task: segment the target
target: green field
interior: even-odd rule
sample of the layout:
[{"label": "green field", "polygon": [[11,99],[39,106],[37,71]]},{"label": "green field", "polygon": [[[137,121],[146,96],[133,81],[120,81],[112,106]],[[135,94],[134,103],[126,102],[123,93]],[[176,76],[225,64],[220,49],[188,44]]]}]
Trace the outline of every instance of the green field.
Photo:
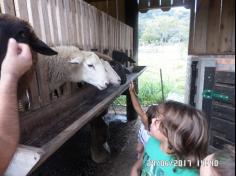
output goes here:
[{"label": "green field", "polygon": [[[139,98],[142,104],[143,105],[147,105],[159,103],[162,101],[162,97],[160,73],[161,68],[163,76],[163,81],[164,95],[166,99],[170,94],[175,94],[181,97],[185,96],[184,95],[185,89],[186,71],[187,59],[187,54],[186,48],[184,44],[175,44],[177,45],[156,47],[151,46],[147,47],[140,47],[139,52],[139,60],[138,65],[147,66],[146,70],[139,78]],[[125,96],[118,98],[115,104],[125,105]]]}]

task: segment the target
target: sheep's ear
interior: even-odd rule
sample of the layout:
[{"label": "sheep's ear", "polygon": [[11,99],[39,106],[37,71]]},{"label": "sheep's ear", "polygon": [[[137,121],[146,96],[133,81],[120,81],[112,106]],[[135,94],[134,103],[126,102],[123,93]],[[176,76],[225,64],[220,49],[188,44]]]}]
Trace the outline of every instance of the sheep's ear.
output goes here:
[{"label": "sheep's ear", "polygon": [[40,53],[44,55],[57,55],[58,53],[50,48],[49,46],[42,41],[36,38],[30,42],[31,48],[36,52]]},{"label": "sheep's ear", "polygon": [[86,52],[81,52],[83,53],[85,58],[89,58],[94,56],[95,54],[91,52],[85,51]]},{"label": "sheep's ear", "polygon": [[70,61],[69,62],[69,63],[74,64],[81,64],[83,60],[82,58],[75,58]]}]

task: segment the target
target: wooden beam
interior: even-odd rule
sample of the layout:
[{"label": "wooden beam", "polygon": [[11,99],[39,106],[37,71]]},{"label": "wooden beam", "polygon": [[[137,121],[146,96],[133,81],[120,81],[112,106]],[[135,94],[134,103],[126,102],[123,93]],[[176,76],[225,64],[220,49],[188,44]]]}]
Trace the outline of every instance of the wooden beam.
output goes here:
[{"label": "wooden beam", "polygon": [[233,34],[233,30],[235,30],[234,24],[235,16],[235,0],[224,0],[223,2],[223,6],[221,22],[220,27],[220,37],[219,48],[219,52],[223,54],[235,54],[233,53],[232,52]]},{"label": "wooden beam", "polygon": [[210,54],[217,53],[218,46],[220,34],[220,26],[221,8],[221,1],[217,0],[211,0],[209,6],[209,17],[208,24],[207,41],[207,53]]},{"label": "wooden beam", "polygon": [[209,4],[210,0],[198,0],[197,3],[196,19],[195,24],[194,42],[193,49],[194,50],[193,53],[198,54],[205,54],[206,52],[206,47],[207,41],[206,43],[207,35],[208,20],[209,8]]},{"label": "wooden beam", "polygon": [[150,7],[153,8],[157,8],[159,5],[159,0],[150,0]]},{"label": "wooden beam", "polygon": [[139,3],[139,11],[143,13],[147,12],[148,10],[160,8],[165,11],[166,11],[172,8],[173,7],[177,7],[182,6],[187,8],[191,8],[193,3],[194,3],[195,0],[172,0],[174,1],[168,0],[161,0],[163,1],[157,0],[150,0],[150,4],[149,5],[148,0],[140,0]]},{"label": "wooden beam", "polygon": [[10,175],[14,176],[15,175],[19,175],[24,176],[22,175],[27,175],[35,164],[39,161],[42,156],[43,154],[44,156],[44,151],[41,149],[27,146],[21,145],[20,145],[17,150],[5,174],[6,175]]},{"label": "wooden beam", "polygon": [[140,0],[139,3],[139,10],[145,10],[150,8],[148,4],[148,1],[146,0]]},{"label": "wooden beam", "polygon": [[188,54],[191,54],[192,50],[193,52],[194,38],[195,22],[195,2],[191,4],[190,13],[190,26],[189,39]]},{"label": "wooden beam", "polygon": [[173,5],[175,6],[179,6],[183,5],[183,0],[173,0]]},{"label": "wooden beam", "polygon": [[133,36],[131,36],[133,39],[132,43],[133,43],[132,50],[133,48],[133,58],[137,63],[138,59],[138,41],[138,18],[139,14],[138,7],[139,9],[138,4],[136,0],[126,0],[125,3],[126,20],[126,24],[132,27],[133,29]]},{"label": "wooden beam", "polygon": [[89,3],[92,2],[102,2],[111,1],[115,1],[113,0],[84,0]]}]

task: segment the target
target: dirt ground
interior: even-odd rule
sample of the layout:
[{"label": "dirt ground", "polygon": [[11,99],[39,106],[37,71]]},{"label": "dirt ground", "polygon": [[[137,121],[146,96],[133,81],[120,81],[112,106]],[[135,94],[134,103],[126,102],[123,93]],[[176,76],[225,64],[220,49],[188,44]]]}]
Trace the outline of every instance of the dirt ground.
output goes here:
[{"label": "dirt ground", "polygon": [[[131,166],[132,166],[136,159],[137,155],[135,150],[137,142],[137,134],[139,127],[141,121],[137,120],[125,123],[118,121],[113,122],[109,124],[109,133],[110,135],[108,143],[111,149],[111,156],[109,161],[103,164],[97,164],[92,161],[90,155],[89,145],[90,141],[90,134],[88,125],[83,128],[74,136],[66,143],[55,153],[39,168],[30,176],[129,176]],[[117,110],[119,114],[125,112],[121,110]]]}]

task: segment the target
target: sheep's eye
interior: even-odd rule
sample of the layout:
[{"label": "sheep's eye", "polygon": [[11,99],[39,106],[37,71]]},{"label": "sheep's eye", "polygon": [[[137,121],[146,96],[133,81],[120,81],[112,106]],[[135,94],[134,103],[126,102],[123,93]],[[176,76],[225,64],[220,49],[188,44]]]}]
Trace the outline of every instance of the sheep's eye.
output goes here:
[{"label": "sheep's eye", "polygon": [[26,36],[25,32],[21,31],[19,34],[20,37],[25,38],[26,38]]},{"label": "sheep's eye", "polygon": [[94,65],[90,64],[89,63],[88,67],[93,68],[94,68]]}]

